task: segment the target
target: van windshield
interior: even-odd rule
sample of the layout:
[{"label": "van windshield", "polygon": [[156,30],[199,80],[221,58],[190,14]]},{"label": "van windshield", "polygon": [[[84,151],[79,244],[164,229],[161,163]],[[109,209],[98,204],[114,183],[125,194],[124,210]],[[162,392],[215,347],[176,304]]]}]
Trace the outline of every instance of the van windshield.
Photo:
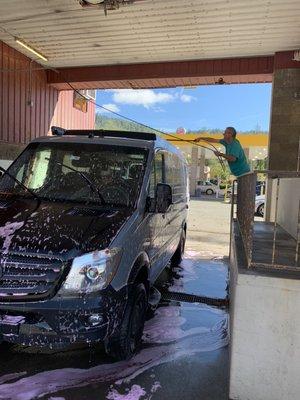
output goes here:
[{"label": "van windshield", "polygon": [[[134,207],[139,194],[144,174],[148,152],[144,149],[123,146],[77,143],[32,143],[26,149],[16,160],[8,170],[9,174],[14,177],[34,193],[44,200],[80,202],[116,206]],[[0,194],[13,194],[27,197],[31,195],[20,185],[7,174],[4,174],[0,181]]]}]

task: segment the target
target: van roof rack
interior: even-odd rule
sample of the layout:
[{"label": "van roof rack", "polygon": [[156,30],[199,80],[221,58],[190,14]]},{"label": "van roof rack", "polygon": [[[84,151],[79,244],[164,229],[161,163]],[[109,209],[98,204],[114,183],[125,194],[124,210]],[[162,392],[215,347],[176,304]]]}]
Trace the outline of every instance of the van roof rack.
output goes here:
[{"label": "van roof rack", "polygon": [[157,138],[156,134],[148,132],[131,132],[112,130],[101,130],[103,129],[95,130],[91,130],[87,129],[83,130],[70,130],[55,126],[52,126],[51,129],[52,134],[56,136],[69,136],[67,135],[76,136],[88,136],[89,138],[98,137],[107,137],[122,138],[133,139],[148,140],[155,141]]}]

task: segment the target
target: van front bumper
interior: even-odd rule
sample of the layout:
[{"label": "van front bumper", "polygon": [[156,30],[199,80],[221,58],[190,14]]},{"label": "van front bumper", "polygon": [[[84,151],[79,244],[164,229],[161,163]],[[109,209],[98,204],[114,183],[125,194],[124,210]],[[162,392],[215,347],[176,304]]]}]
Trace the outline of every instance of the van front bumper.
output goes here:
[{"label": "van front bumper", "polygon": [[46,301],[35,302],[9,303],[0,303],[0,342],[4,341],[32,346],[48,346],[54,348],[60,348],[65,347],[73,343],[92,342],[99,342],[103,341],[112,334],[119,324],[122,319],[127,297],[127,288],[119,292],[108,290],[103,294],[99,294],[91,295],[79,298],[78,297],[62,298],[58,296]]}]

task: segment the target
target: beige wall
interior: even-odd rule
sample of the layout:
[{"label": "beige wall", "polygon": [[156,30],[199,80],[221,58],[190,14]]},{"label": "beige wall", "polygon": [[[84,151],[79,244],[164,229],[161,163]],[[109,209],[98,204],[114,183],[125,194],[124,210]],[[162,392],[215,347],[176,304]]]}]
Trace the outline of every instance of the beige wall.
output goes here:
[{"label": "beige wall", "polygon": [[278,204],[278,222],[282,228],[283,228],[291,235],[296,239],[297,235],[299,213],[300,191],[300,178],[291,178],[289,179],[282,179],[280,184]]}]

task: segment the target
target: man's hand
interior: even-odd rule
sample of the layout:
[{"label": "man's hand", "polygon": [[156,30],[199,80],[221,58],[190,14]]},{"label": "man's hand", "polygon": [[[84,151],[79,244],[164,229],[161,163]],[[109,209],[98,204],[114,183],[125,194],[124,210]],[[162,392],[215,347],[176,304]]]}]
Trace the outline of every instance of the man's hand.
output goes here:
[{"label": "man's hand", "polygon": [[214,151],[214,154],[218,157],[223,156],[223,153],[222,153],[218,151]]},{"label": "man's hand", "polygon": [[221,157],[225,159],[229,162],[235,162],[237,158],[236,157],[231,155],[227,155],[218,151],[214,151],[214,153],[217,157]]}]

